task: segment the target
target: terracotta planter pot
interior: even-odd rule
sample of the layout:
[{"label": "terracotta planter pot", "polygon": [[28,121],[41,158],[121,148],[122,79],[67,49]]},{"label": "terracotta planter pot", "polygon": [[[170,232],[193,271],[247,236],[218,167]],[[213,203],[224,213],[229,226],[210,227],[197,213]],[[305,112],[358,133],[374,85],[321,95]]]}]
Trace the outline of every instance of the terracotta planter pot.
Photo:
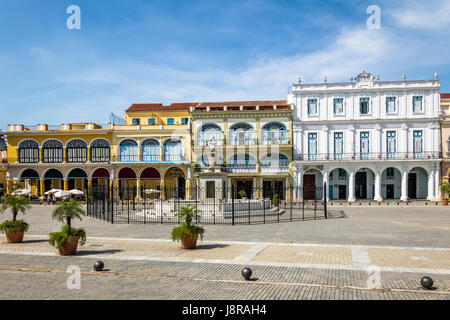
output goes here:
[{"label": "terracotta planter pot", "polygon": [[442,205],[447,206],[448,204],[448,200],[442,200]]},{"label": "terracotta planter pot", "polygon": [[25,232],[23,231],[19,228],[17,228],[16,231],[5,230],[5,234],[7,243],[19,243],[23,242],[24,234]]},{"label": "terracotta planter pot", "polygon": [[77,251],[78,243],[80,237],[78,236],[72,236],[71,241],[66,241],[64,246],[62,247],[58,247],[59,254],[62,255],[75,255]]},{"label": "terracotta planter pot", "polygon": [[184,237],[181,241],[181,245],[183,249],[195,249],[196,247],[197,240],[195,239],[194,238],[191,233],[186,233]]}]

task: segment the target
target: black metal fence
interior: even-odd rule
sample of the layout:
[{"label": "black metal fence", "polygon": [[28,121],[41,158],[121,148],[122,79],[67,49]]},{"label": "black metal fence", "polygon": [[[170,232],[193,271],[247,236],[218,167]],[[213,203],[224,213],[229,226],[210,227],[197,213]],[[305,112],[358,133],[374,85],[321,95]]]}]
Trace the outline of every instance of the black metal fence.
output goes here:
[{"label": "black metal fence", "polygon": [[138,189],[134,186],[124,186],[112,189],[99,187],[87,189],[87,214],[91,217],[113,223],[163,224],[168,223],[177,224],[181,222],[176,213],[179,207],[191,205],[196,206],[201,213],[195,220],[196,223],[205,224],[222,224],[233,225],[269,223],[321,219],[341,218],[346,216],[342,210],[328,210],[326,199],[326,187],[293,188],[295,187],[269,189],[265,188],[252,188],[243,193],[242,191],[238,192],[234,187],[205,189],[197,187],[180,189],[176,188],[153,189],[143,188]]}]

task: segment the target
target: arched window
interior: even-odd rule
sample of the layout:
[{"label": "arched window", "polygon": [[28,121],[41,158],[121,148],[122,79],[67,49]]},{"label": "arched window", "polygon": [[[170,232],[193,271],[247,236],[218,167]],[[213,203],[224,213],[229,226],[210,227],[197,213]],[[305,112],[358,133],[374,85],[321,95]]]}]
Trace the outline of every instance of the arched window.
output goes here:
[{"label": "arched window", "polygon": [[256,170],[256,162],[254,157],[248,154],[235,154],[230,160],[228,166],[230,170],[231,168],[231,172],[252,172]]},{"label": "arched window", "polygon": [[107,140],[101,139],[97,139],[91,143],[90,150],[90,154],[91,162],[109,162],[110,160],[110,144]]},{"label": "arched window", "polygon": [[287,133],[286,126],[283,124],[275,122],[271,123],[269,123],[262,127],[262,144],[268,145],[281,144],[286,144],[287,142]]},{"label": "arched window", "polygon": [[72,163],[79,163],[86,162],[87,160],[87,143],[82,140],[78,139],[70,141],[67,145],[67,162]]},{"label": "arched window", "polygon": [[24,140],[26,141],[22,141],[19,145],[19,162],[22,163],[38,163],[39,161],[39,147],[38,143],[32,140]]},{"label": "arched window", "polygon": [[157,139],[147,139],[142,142],[142,160],[145,161],[160,161],[161,159],[160,145]]},{"label": "arched window", "polygon": [[121,142],[119,146],[119,161],[124,162],[138,162],[139,160],[139,149],[138,145],[136,141],[130,139],[126,139]]},{"label": "arched window", "polygon": [[164,160],[167,161],[182,161],[183,159],[183,146],[181,141],[177,139],[169,139],[171,140],[167,140],[164,144]]},{"label": "arched window", "polygon": [[260,162],[261,164],[261,170],[264,171],[284,171],[288,170],[289,164],[289,162],[288,157],[282,154],[274,153],[269,153],[263,157]]},{"label": "arched window", "polygon": [[43,162],[46,163],[62,163],[63,161],[63,146],[61,142],[56,140],[49,140],[44,143],[42,149],[43,147]]},{"label": "arched window", "polygon": [[253,127],[248,124],[244,123],[239,123],[230,127],[230,133],[229,144],[234,145],[245,145],[256,144],[256,137],[254,132]]},{"label": "arched window", "polygon": [[205,146],[209,145],[207,144],[212,142],[218,145],[222,145],[222,140],[223,136],[221,128],[218,125],[214,124],[206,124],[202,126],[200,130],[199,135],[198,145]]}]

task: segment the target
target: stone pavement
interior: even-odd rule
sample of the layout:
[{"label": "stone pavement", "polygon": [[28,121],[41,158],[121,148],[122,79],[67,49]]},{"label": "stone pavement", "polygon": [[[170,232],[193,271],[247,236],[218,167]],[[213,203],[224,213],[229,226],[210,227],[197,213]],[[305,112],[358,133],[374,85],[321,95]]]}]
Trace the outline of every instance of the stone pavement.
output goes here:
[{"label": "stone pavement", "polygon": [[[450,248],[421,248],[326,245],[224,241],[219,242],[211,241],[200,242],[197,250],[184,250],[176,243],[167,240],[106,238],[90,237],[76,257],[61,257],[56,255],[56,250],[48,244],[46,237],[28,235],[22,244],[0,243],[0,298],[13,299],[61,298],[57,293],[65,292],[71,298],[78,299],[119,298],[167,299],[258,299],[450,299]],[[67,266],[75,264],[81,267],[83,280],[83,290],[68,290],[65,286]],[[374,289],[368,288],[369,266],[379,267],[381,286]],[[432,275],[439,289],[432,291],[427,291],[420,287],[419,280],[425,274]],[[243,266],[251,266],[258,281],[244,282],[239,272]],[[7,286],[10,280],[19,278],[31,280],[27,282],[28,288],[15,291]],[[92,271],[92,263],[97,260],[105,261],[108,271],[100,273]],[[137,290],[124,289],[124,285],[131,285]],[[95,295],[96,291],[101,291],[101,297]],[[155,286],[162,290],[154,290]]]},{"label": "stone pavement", "polygon": [[[52,206],[34,206],[24,219],[32,225],[22,244],[0,243],[0,299],[225,299],[450,299],[450,209],[446,207],[421,208],[417,207],[384,209],[380,208],[344,208],[348,218],[275,224],[242,226],[206,226],[206,237],[197,250],[182,250],[177,243],[168,240],[173,225],[142,225],[110,224],[89,218],[75,224],[86,229],[88,236],[87,244],[79,249],[79,255],[72,257],[60,257],[47,241],[48,233],[60,229],[60,224],[50,219]],[[69,265],[78,265],[82,273],[82,290],[67,290],[66,282],[69,275],[66,271]],[[423,275],[431,275],[439,289],[431,291],[421,288],[419,281]],[[254,272],[255,281],[243,281],[240,272],[243,266],[250,266]],[[92,265],[97,260],[105,261],[108,272],[93,272]],[[380,282],[376,289],[369,289],[368,283],[378,271]],[[19,287],[14,285],[18,280],[24,285]]]}]

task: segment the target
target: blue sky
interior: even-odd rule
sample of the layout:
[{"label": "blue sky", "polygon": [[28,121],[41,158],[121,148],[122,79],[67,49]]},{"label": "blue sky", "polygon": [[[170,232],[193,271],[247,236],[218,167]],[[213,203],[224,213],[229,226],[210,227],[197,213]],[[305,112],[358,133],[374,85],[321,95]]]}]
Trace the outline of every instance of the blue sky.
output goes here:
[{"label": "blue sky", "polygon": [[[301,75],[303,82],[318,82],[326,75],[329,82],[344,81],[364,70],[380,76],[382,80],[400,80],[404,72],[408,79],[432,79],[436,71],[441,79],[441,92],[450,92],[450,1],[443,0],[429,1],[322,1],[263,1],[168,0],[160,1],[128,0],[2,0],[0,6],[0,97],[0,128],[5,131],[7,124],[20,124],[86,122],[107,123],[110,111],[120,115],[132,103],[157,102],[212,101],[254,99],[285,99],[288,87]],[[68,30],[66,8],[74,3],[81,8],[81,30]],[[381,30],[368,30],[366,24],[368,6],[373,4],[381,7]]]}]

